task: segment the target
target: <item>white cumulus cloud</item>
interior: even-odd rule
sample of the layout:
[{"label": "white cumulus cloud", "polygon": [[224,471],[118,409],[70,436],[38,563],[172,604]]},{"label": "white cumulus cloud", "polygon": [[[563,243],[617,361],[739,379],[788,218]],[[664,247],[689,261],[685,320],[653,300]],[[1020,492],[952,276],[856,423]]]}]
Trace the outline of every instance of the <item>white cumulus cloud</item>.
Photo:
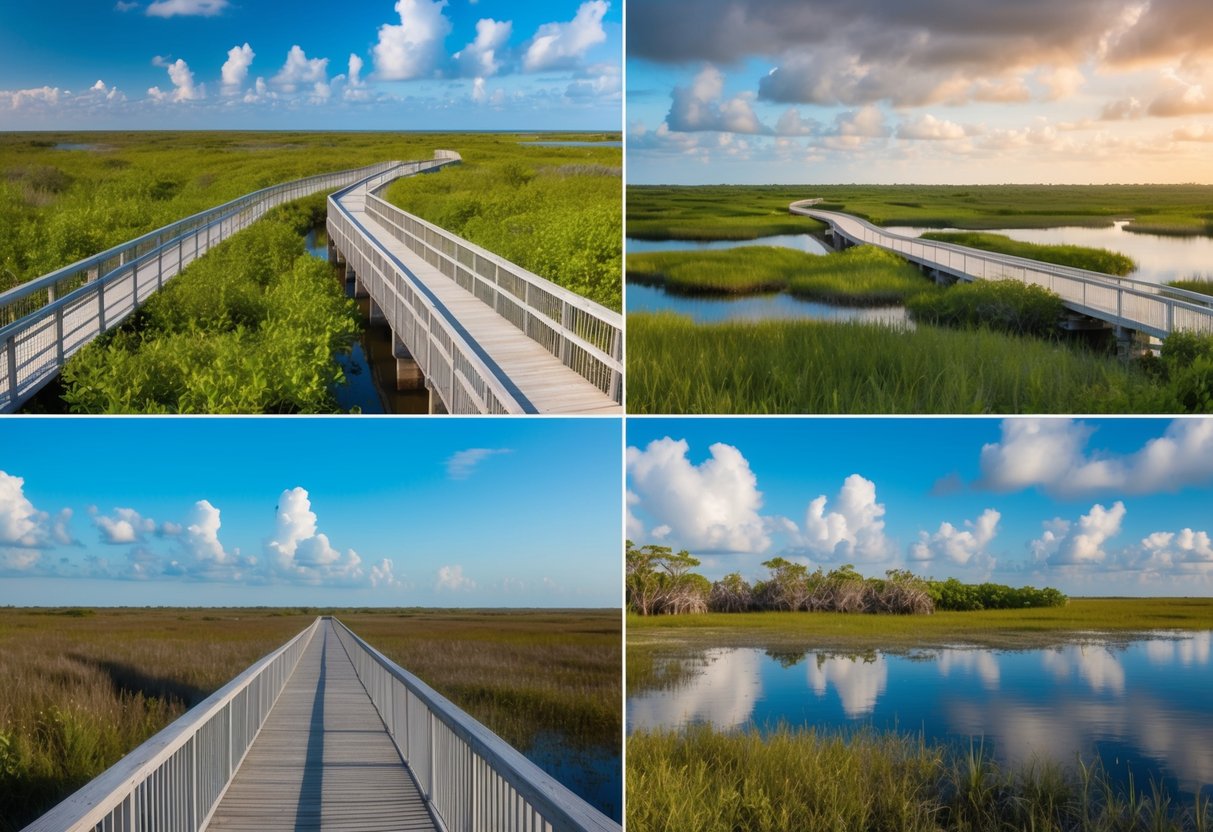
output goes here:
[{"label": "white cumulus cloud", "polygon": [[893,547],[884,534],[884,504],[877,502],[875,483],[858,474],[852,474],[846,478],[835,500],[832,510],[827,511],[827,498],[824,494],[811,501],[806,511],[804,529],[796,540],[812,554],[821,559],[867,562],[886,560],[893,552]]},{"label": "white cumulus cloud", "polygon": [[1100,565],[1109,559],[1104,544],[1119,533],[1126,510],[1123,502],[1117,501],[1109,509],[1096,503],[1087,514],[1082,515],[1074,524],[1059,517],[1045,523],[1043,535],[1031,543],[1030,548],[1036,562],[1053,566]]},{"label": "white cumulus cloud", "polygon": [[[266,543],[266,551],[277,574],[286,579],[309,584],[333,583],[352,584],[365,582],[366,575],[361,566],[361,559],[354,550],[348,549],[343,552],[332,545],[328,537],[318,530],[317,516],[312,510],[308,492],[299,486],[282,492],[277,508],[276,529],[273,538]],[[390,573],[390,560],[386,572],[382,561],[375,569],[379,580]]]},{"label": "white cumulus cloud", "polygon": [[319,85],[326,85],[328,58],[308,58],[304,50],[299,45],[293,45],[289,51],[283,67],[271,80],[289,94],[304,86],[312,85],[314,92],[319,92]]},{"label": "white cumulus cloud", "polygon": [[484,18],[476,22],[476,38],[453,57],[463,76],[483,78],[495,75],[502,66],[501,50],[508,41],[512,28],[512,21],[497,21],[490,18]]},{"label": "white cumulus cloud", "polygon": [[541,25],[527,47],[523,59],[523,66],[528,71],[539,71],[573,66],[589,48],[606,40],[606,34],[602,26],[602,21],[610,5],[603,0],[591,0],[581,4],[573,20],[566,23],[548,23]]},{"label": "white cumulus cloud", "polygon": [[129,544],[144,541],[148,535],[155,532],[156,524],[154,520],[144,517],[134,508],[115,508],[111,515],[97,515],[93,518],[95,524],[101,532],[104,542],[111,544]]},{"label": "white cumulus cloud", "polygon": [[249,43],[245,42],[242,46],[233,46],[227,53],[228,57],[221,69],[223,91],[225,95],[235,95],[241,92],[249,74],[249,68],[255,56],[254,52]]},{"label": "white cumulus cloud", "polygon": [[193,73],[182,58],[170,63],[158,56],[153,63],[166,69],[173,86],[172,91],[163,91],[157,86],[149,88],[148,93],[149,97],[156,101],[184,102],[198,100],[205,98],[205,89],[203,85],[196,85]]},{"label": "white cumulus cloud", "polygon": [[372,51],[377,76],[385,80],[406,80],[425,77],[433,73],[443,55],[443,42],[451,30],[451,23],[442,12],[447,4],[446,0],[399,0],[394,6],[402,21],[398,24],[384,24],[379,29],[377,42]]},{"label": "white cumulus cloud", "polygon": [[[157,0],[148,6],[146,12],[148,16],[169,18],[175,16],[214,16],[222,13],[229,6],[229,0]],[[132,5],[119,3],[120,10],[124,10]]]},{"label": "white cumulus cloud", "polygon": [[723,443],[710,445],[711,458],[698,465],[692,464],[687,456],[689,448],[687,441],[667,438],[652,441],[643,451],[632,446],[627,449],[626,464],[636,502],[661,526],[668,526],[668,535],[687,548],[703,551],[762,552],[770,546],[765,522],[759,514],[763,499],[747,460],[737,448]]},{"label": "white cumulus cloud", "polygon": [[444,565],[438,569],[436,586],[437,590],[465,591],[474,589],[476,585],[475,581],[463,574],[463,567],[459,565]]},{"label": "white cumulus cloud", "polygon": [[962,529],[946,521],[941,523],[938,530],[932,534],[920,530],[919,540],[910,546],[910,558],[920,561],[946,560],[959,565],[967,565],[976,558],[988,557],[987,548],[997,534],[997,528],[1001,515],[996,509],[986,509],[975,521],[965,520]]},{"label": "white cumulus cloud", "polygon": [[752,106],[753,94],[745,93],[722,101],[725,77],[715,66],[705,65],[695,77],[690,85],[685,87],[675,87],[671,94],[671,105],[666,121],[670,130],[681,132],[716,131],[749,134],[767,134],[772,131],[760,122]]}]

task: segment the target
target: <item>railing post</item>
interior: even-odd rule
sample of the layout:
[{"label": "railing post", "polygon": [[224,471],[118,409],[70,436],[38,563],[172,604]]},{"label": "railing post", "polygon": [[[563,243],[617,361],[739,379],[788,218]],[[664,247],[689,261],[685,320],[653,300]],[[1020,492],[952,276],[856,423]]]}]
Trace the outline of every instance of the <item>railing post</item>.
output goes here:
[{"label": "railing post", "polygon": [[106,331],[105,298],[105,281],[98,279],[97,286],[97,291],[99,311],[99,317],[98,332],[102,333]]},{"label": "railing post", "polygon": [[15,405],[17,401],[17,372],[16,349],[16,341],[15,334],[10,334],[5,341],[5,345],[7,361],[7,370],[9,393],[9,402]]},{"label": "railing post", "polygon": [[65,362],[64,333],[64,317],[63,306],[56,307],[55,314],[56,359],[58,365],[62,367]]}]

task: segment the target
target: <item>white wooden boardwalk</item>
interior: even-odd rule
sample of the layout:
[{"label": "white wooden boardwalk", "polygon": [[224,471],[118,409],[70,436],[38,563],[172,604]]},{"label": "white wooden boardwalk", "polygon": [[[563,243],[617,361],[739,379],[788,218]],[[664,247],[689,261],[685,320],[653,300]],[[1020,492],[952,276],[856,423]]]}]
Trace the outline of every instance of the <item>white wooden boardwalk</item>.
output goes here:
[{"label": "white wooden boardwalk", "polygon": [[315,830],[350,832],[409,832],[437,828],[412,777],[358,677],[346,650],[333,632],[333,622],[325,620],[313,638],[206,828],[228,832],[269,832]]},{"label": "white wooden boardwalk", "polygon": [[[339,200],[353,219],[394,259],[415,277],[420,289],[497,378],[521,401],[530,405],[526,412],[540,413],[617,414],[622,412],[622,407],[579,373],[567,366],[518,327],[411,249],[366,209],[367,190],[357,187]],[[372,298],[383,308],[394,309],[402,299],[388,296],[395,293],[394,281],[380,280],[368,275],[359,275]]]}]

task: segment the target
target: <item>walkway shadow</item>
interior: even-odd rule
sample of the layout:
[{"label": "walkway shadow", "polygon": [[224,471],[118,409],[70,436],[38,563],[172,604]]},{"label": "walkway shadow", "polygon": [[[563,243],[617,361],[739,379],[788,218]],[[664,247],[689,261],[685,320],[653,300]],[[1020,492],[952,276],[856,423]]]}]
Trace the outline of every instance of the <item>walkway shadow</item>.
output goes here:
[{"label": "walkway shadow", "polygon": [[324,696],[326,687],[328,631],[325,631],[320,658],[320,672],[309,724],[307,749],[305,755],[305,764],[296,811],[295,832],[319,832],[321,825],[324,755]]},{"label": "walkway shadow", "polygon": [[107,675],[115,691],[132,695],[140,694],[146,698],[173,699],[184,702],[188,709],[199,703],[209,695],[209,691],[176,679],[151,675],[132,665],[114,661],[107,661],[79,654],[69,654],[69,658],[86,666],[97,669]]}]

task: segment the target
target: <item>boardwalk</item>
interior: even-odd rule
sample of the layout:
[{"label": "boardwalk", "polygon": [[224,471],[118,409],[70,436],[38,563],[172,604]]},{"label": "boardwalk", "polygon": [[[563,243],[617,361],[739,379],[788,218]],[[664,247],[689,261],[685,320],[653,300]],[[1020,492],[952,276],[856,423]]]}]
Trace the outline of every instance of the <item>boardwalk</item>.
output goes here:
[{"label": "boardwalk", "polygon": [[792,203],[790,212],[827,222],[834,239],[843,244],[867,243],[890,250],[930,271],[963,280],[987,279],[1009,279],[1042,286],[1056,293],[1071,310],[1129,332],[1139,332],[1161,339],[1177,330],[1213,334],[1213,300],[1208,296],[1147,282],[985,251],[955,244],[929,241],[893,234],[854,215],[815,208],[820,199]]},{"label": "boardwalk", "polygon": [[329,228],[331,239],[354,271],[360,287],[366,291],[422,371],[447,412],[468,412],[616,414],[622,412],[620,389],[622,316],[580,297],[396,208],[374,194],[385,182],[377,179],[336,194],[330,203]]},{"label": "boardwalk", "polygon": [[413,779],[357,675],[347,653],[333,631],[333,624],[327,620],[312,640],[206,828],[228,832],[277,832],[310,830],[402,832],[437,829]]}]

